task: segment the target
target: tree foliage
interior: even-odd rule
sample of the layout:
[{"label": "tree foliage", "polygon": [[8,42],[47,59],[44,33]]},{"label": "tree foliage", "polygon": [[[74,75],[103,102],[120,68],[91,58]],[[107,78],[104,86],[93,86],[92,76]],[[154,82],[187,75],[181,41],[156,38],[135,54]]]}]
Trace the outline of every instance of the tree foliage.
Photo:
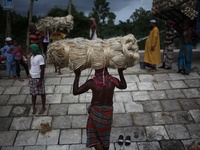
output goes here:
[{"label": "tree foliage", "polygon": [[95,18],[96,21],[98,26],[98,36],[101,38],[108,38],[113,36],[114,34],[115,36],[115,27],[114,22],[116,18],[116,15],[112,12],[110,12],[110,8],[109,5],[110,3],[105,0],[95,0],[94,3],[94,8],[93,6],[92,11],[89,16]]},{"label": "tree foliage", "polygon": [[108,18],[110,11],[109,3],[110,5],[110,3],[105,0],[95,0],[94,3],[94,7],[92,9],[91,16],[92,16],[96,19],[97,23],[100,23],[105,24],[106,22],[105,23],[106,18]]},{"label": "tree foliage", "polygon": [[49,11],[47,14],[47,16],[58,17],[62,17],[67,15],[68,13],[69,12],[65,9],[63,9],[56,7],[55,7],[50,10]]}]

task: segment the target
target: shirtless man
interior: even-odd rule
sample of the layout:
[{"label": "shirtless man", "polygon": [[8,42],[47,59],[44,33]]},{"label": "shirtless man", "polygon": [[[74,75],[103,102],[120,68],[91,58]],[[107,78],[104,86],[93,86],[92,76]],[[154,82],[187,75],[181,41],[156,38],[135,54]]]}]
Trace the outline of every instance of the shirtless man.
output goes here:
[{"label": "shirtless man", "polygon": [[109,149],[110,139],[110,135],[112,123],[113,109],[113,98],[115,86],[116,87],[120,89],[126,89],[127,85],[123,73],[124,68],[122,68],[118,69],[120,80],[114,77],[113,77],[108,73],[107,68],[103,68],[101,69],[95,70],[95,74],[94,78],[87,81],[82,85],[79,88],[79,80],[81,73],[80,69],[74,71],[75,75],[75,78],[73,88],[73,94],[76,95],[81,94],[87,92],[90,88],[92,91],[92,96],[91,105],[88,110],[88,115],[89,113],[87,124],[86,131],[87,129],[87,140],[86,147],[90,147],[89,148],[93,147],[97,150],[107,150]]},{"label": "shirtless man", "polygon": [[182,42],[181,47],[179,52],[178,61],[178,73],[183,73],[181,74],[189,75],[191,70],[192,53],[193,45],[193,44],[199,40],[199,36],[197,32],[191,27],[189,21],[187,21],[187,20],[183,22],[180,27],[182,28],[179,30],[178,30],[181,41]]}]

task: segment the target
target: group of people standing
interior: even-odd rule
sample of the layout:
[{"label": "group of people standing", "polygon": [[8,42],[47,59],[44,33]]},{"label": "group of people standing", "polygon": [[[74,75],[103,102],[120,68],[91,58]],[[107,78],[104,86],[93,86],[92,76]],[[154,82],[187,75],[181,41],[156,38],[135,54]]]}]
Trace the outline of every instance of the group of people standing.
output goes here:
[{"label": "group of people standing", "polygon": [[11,72],[13,77],[13,78],[17,78],[19,81],[23,81],[20,74],[21,70],[20,65],[22,65],[26,73],[27,77],[29,77],[29,72],[28,65],[26,61],[26,55],[23,51],[21,46],[18,43],[16,39],[12,40],[12,38],[8,37],[5,40],[5,46],[1,49],[1,53],[2,55],[6,60],[6,78],[9,79],[11,78]]},{"label": "group of people standing", "polygon": [[[168,69],[172,69],[173,58],[174,52],[174,40],[175,38],[179,37],[181,41],[181,47],[179,52],[178,61],[178,73],[180,73],[188,75],[191,71],[192,51],[192,46],[194,43],[194,37],[199,38],[199,36],[195,30],[191,27],[188,21],[185,21],[180,24],[177,30],[174,29],[175,22],[171,21],[173,20],[168,20],[166,23],[165,40],[164,42],[162,66],[158,67],[161,68]],[[157,65],[161,63],[160,47],[160,35],[159,30],[156,24],[156,20],[150,20],[150,25],[152,29],[146,41],[145,46],[144,61],[146,65],[146,66],[150,67],[149,72],[153,72],[157,71],[156,65]]]}]

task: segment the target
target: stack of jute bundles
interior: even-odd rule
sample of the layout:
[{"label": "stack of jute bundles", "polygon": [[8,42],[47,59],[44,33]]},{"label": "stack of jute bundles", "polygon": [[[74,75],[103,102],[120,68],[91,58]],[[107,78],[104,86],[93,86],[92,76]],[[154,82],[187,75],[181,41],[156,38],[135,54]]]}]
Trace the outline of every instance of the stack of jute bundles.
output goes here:
[{"label": "stack of jute bundles", "polygon": [[61,67],[61,68],[66,67],[70,68],[72,70],[78,69],[79,68],[84,69],[88,68],[99,69],[105,67],[116,69],[117,68],[122,68],[126,67],[126,68],[134,66],[139,58],[137,41],[134,36],[135,35],[130,34],[129,35],[122,37],[111,38],[106,40],[98,39],[94,40],[90,40],[82,38],[80,38],[60,40],[50,44],[48,47],[47,56],[47,62]]},{"label": "stack of jute bundles", "polygon": [[57,31],[55,30],[60,29],[64,30],[62,29],[72,30],[74,25],[73,17],[72,15],[68,15],[64,17],[50,17],[48,16],[41,19],[36,23],[36,26],[39,31],[46,31],[44,30],[53,31]]},{"label": "stack of jute bundles", "polygon": [[152,11],[152,12],[154,15],[166,20],[171,19],[178,23],[182,22],[187,19],[191,20],[191,21],[195,19],[196,18],[198,14],[197,7],[198,0],[162,0],[153,0]]}]

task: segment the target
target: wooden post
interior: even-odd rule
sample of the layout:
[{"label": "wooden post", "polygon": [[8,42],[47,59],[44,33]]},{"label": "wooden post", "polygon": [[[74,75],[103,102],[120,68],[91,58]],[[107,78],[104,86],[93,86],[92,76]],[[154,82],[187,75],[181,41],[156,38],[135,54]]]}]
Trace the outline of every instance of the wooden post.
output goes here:
[{"label": "wooden post", "polygon": [[11,10],[5,10],[7,11],[6,24],[6,31],[5,36],[7,37],[11,37],[12,35],[11,22]]},{"label": "wooden post", "polygon": [[28,19],[29,19],[28,22],[27,34],[26,43],[26,54],[28,52],[29,48],[29,25],[32,20],[32,13],[34,2],[34,0],[30,0],[30,4],[29,11],[28,16],[29,14]]},{"label": "wooden post", "polygon": [[[68,5],[68,15],[71,15],[71,10],[72,0],[69,0]],[[68,29],[67,28],[68,34],[67,36],[70,37],[70,29]]]},{"label": "wooden post", "polygon": [[71,15],[71,10],[72,0],[69,0],[68,5],[68,15]]}]

